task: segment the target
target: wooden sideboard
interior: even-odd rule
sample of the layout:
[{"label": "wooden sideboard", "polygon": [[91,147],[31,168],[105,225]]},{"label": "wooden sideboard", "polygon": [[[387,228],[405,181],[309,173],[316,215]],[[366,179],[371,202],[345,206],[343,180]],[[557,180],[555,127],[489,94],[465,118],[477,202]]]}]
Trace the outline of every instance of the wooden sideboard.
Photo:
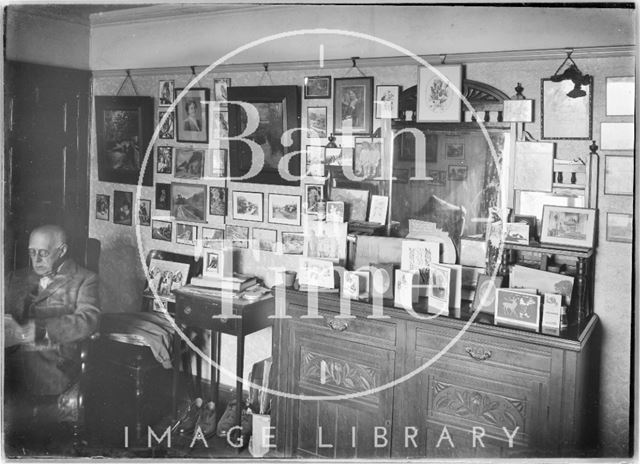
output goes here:
[{"label": "wooden sideboard", "polygon": [[[352,319],[339,318],[341,299],[335,294],[318,294],[318,317],[307,317],[308,297],[306,293],[288,290],[284,299],[276,299],[280,312],[285,307],[288,318],[275,320],[273,339],[274,370],[277,374],[275,389],[291,394],[320,397],[352,394],[374,389],[417,370],[409,379],[376,392],[344,399],[325,400],[276,397],[272,415],[278,456],[333,458],[560,457],[592,455],[596,446],[599,341],[597,316],[593,315],[579,333],[570,333],[561,338],[447,317],[418,320],[405,311],[388,306],[384,308],[385,319],[373,319],[371,303],[350,302]],[[514,435],[511,448],[506,433]]]}]

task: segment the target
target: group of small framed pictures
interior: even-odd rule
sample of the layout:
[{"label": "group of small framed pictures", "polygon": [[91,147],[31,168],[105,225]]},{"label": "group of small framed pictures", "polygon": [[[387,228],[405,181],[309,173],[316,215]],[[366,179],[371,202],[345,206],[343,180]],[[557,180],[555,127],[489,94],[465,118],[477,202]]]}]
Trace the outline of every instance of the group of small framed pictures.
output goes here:
[{"label": "group of small framed pictures", "polygon": [[178,178],[199,179],[205,176],[205,157],[211,161],[211,167],[206,176],[222,178],[226,176],[226,170],[228,155],[228,149],[202,149],[190,147],[182,147],[158,146],[156,150],[156,172],[159,174],[168,174]]},{"label": "group of small framed pictures", "polygon": [[[373,93],[373,77],[355,77],[351,78],[333,78],[333,133],[339,135],[345,134],[356,135],[372,134],[374,114],[376,119],[394,119],[399,117],[399,100],[402,86],[394,85],[376,85],[375,101]],[[310,76],[304,78],[304,99],[332,99],[332,76]],[[311,138],[317,138],[326,137],[327,129],[327,107],[307,107],[307,129]]]},{"label": "group of small framed pictures", "polygon": [[[168,108],[161,108],[171,106],[174,102],[186,89],[176,88],[173,80],[160,80],[159,85],[159,121],[161,125],[159,136],[160,140],[174,140],[187,143],[209,143],[209,116],[208,107],[201,102],[210,100],[210,88],[192,88],[186,91],[175,108],[175,112],[168,112]],[[228,135],[228,112],[222,102],[220,107],[215,109],[212,124],[212,131],[214,138]],[[231,83],[230,78],[214,78],[214,101],[227,102],[227,90]]]},{"label": "group of small framed pictures", "polygon": [[[132,226],[133,222],[133,210],[134,206],[133,199],[133,192],[121,191],[115,190],[113,196],[113,222],[116,224]],[[111,196],[107,194],[96,194],[96,219],[101,220],[109,221],[111,216]],[[151,201],[147,199],[140,199],[137,224],[144,226],[149,226],[151,222]]]}]

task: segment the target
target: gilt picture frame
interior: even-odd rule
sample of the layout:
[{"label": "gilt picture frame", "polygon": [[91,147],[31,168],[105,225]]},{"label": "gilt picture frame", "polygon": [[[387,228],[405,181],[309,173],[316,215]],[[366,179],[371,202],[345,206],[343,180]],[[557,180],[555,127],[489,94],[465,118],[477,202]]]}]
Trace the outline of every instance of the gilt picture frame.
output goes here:
[{"label": "gilt picture frame", "polygon": [[564,80],[560,82],[554,82],[544,77],[541,81],[541,139],[548,140],[592,140],[592,100],[593,78],[589,79],[591,84],[581,87],[587,93],[584,97],[572,98],[567,95],[574,87],[574,83],[570,80]]},{"label": "gilt picture frame", "polygon": [[[178,142],[195,143],[208,143],[209,139],[209,131],[208,104],[206,104],[210,99],[210,93],[209,89],[203,88],[190,88],[176,106],[176,138]],[[176,99],[184,89],[175,89],[175,93]]]},{"label": "gilt picture frame", "polygon": [[356,77],[354,78],[334,78],[333,116],[333,122],[334,134],[343,135],[368,135],[372,133],[373,115],[373,77]]}]

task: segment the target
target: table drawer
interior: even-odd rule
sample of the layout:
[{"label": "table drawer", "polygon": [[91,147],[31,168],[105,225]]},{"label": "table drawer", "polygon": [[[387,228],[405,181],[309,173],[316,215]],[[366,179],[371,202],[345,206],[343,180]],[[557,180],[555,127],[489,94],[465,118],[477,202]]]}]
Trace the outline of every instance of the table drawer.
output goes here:
[{"label": "table drawer", "polygon": [[351,319],[337,317],[339,313],[320,309],[318,312],[320,318],[301,318],[307,315],[307,308],[296,304],[290,304],[286,313],[294,318],[296,324],[302,324],[314,327],[317,332],[341,336],[369,344],[376,345],[382,344],[395,346],[397,339],[397,325],[394,323],[388,323],[373,319],[369,319],[359,316]]},{"label": "table drawer", "polygon": [[[551,348],[535,345],[529,345],[511,340],[498,338],[467,331],[460,338],[446,353],[445,357],[454,360],[465,360],[476,364],[517,370],[546,375],[551,372]],[[453,329],[427,325],[416,327],[416,350],[438,353],[448,345],[459,332]]]},{"label": "table drawer", "polygon": [[224,318],[214,317],[220,315],[223,309],[221,301],[208,301],[192,298],[187,299],[178,296],[176,300],[176,318],[179,322],[188,326],[218,331],[224,333],[235,333],[240,323],[240,318]]}]

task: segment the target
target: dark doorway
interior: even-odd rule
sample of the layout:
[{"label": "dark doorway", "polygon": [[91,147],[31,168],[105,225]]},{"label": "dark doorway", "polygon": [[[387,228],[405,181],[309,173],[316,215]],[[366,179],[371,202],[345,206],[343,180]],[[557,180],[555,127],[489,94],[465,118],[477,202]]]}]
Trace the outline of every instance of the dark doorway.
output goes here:
[{"label": "dark doorway", "polygon": [[5,173],[6,177],[5,198],[5,266],[7,271],[28,265],[26,249],[29,233],[34,227],[46,223],[60,224],[68,230],[72,253],[78,257],[83,252],[77,244],[84,244],[88,234],[89,188],[89,160],[88,139],[90,83],[91,72],[12,61],[5,61]]}]

